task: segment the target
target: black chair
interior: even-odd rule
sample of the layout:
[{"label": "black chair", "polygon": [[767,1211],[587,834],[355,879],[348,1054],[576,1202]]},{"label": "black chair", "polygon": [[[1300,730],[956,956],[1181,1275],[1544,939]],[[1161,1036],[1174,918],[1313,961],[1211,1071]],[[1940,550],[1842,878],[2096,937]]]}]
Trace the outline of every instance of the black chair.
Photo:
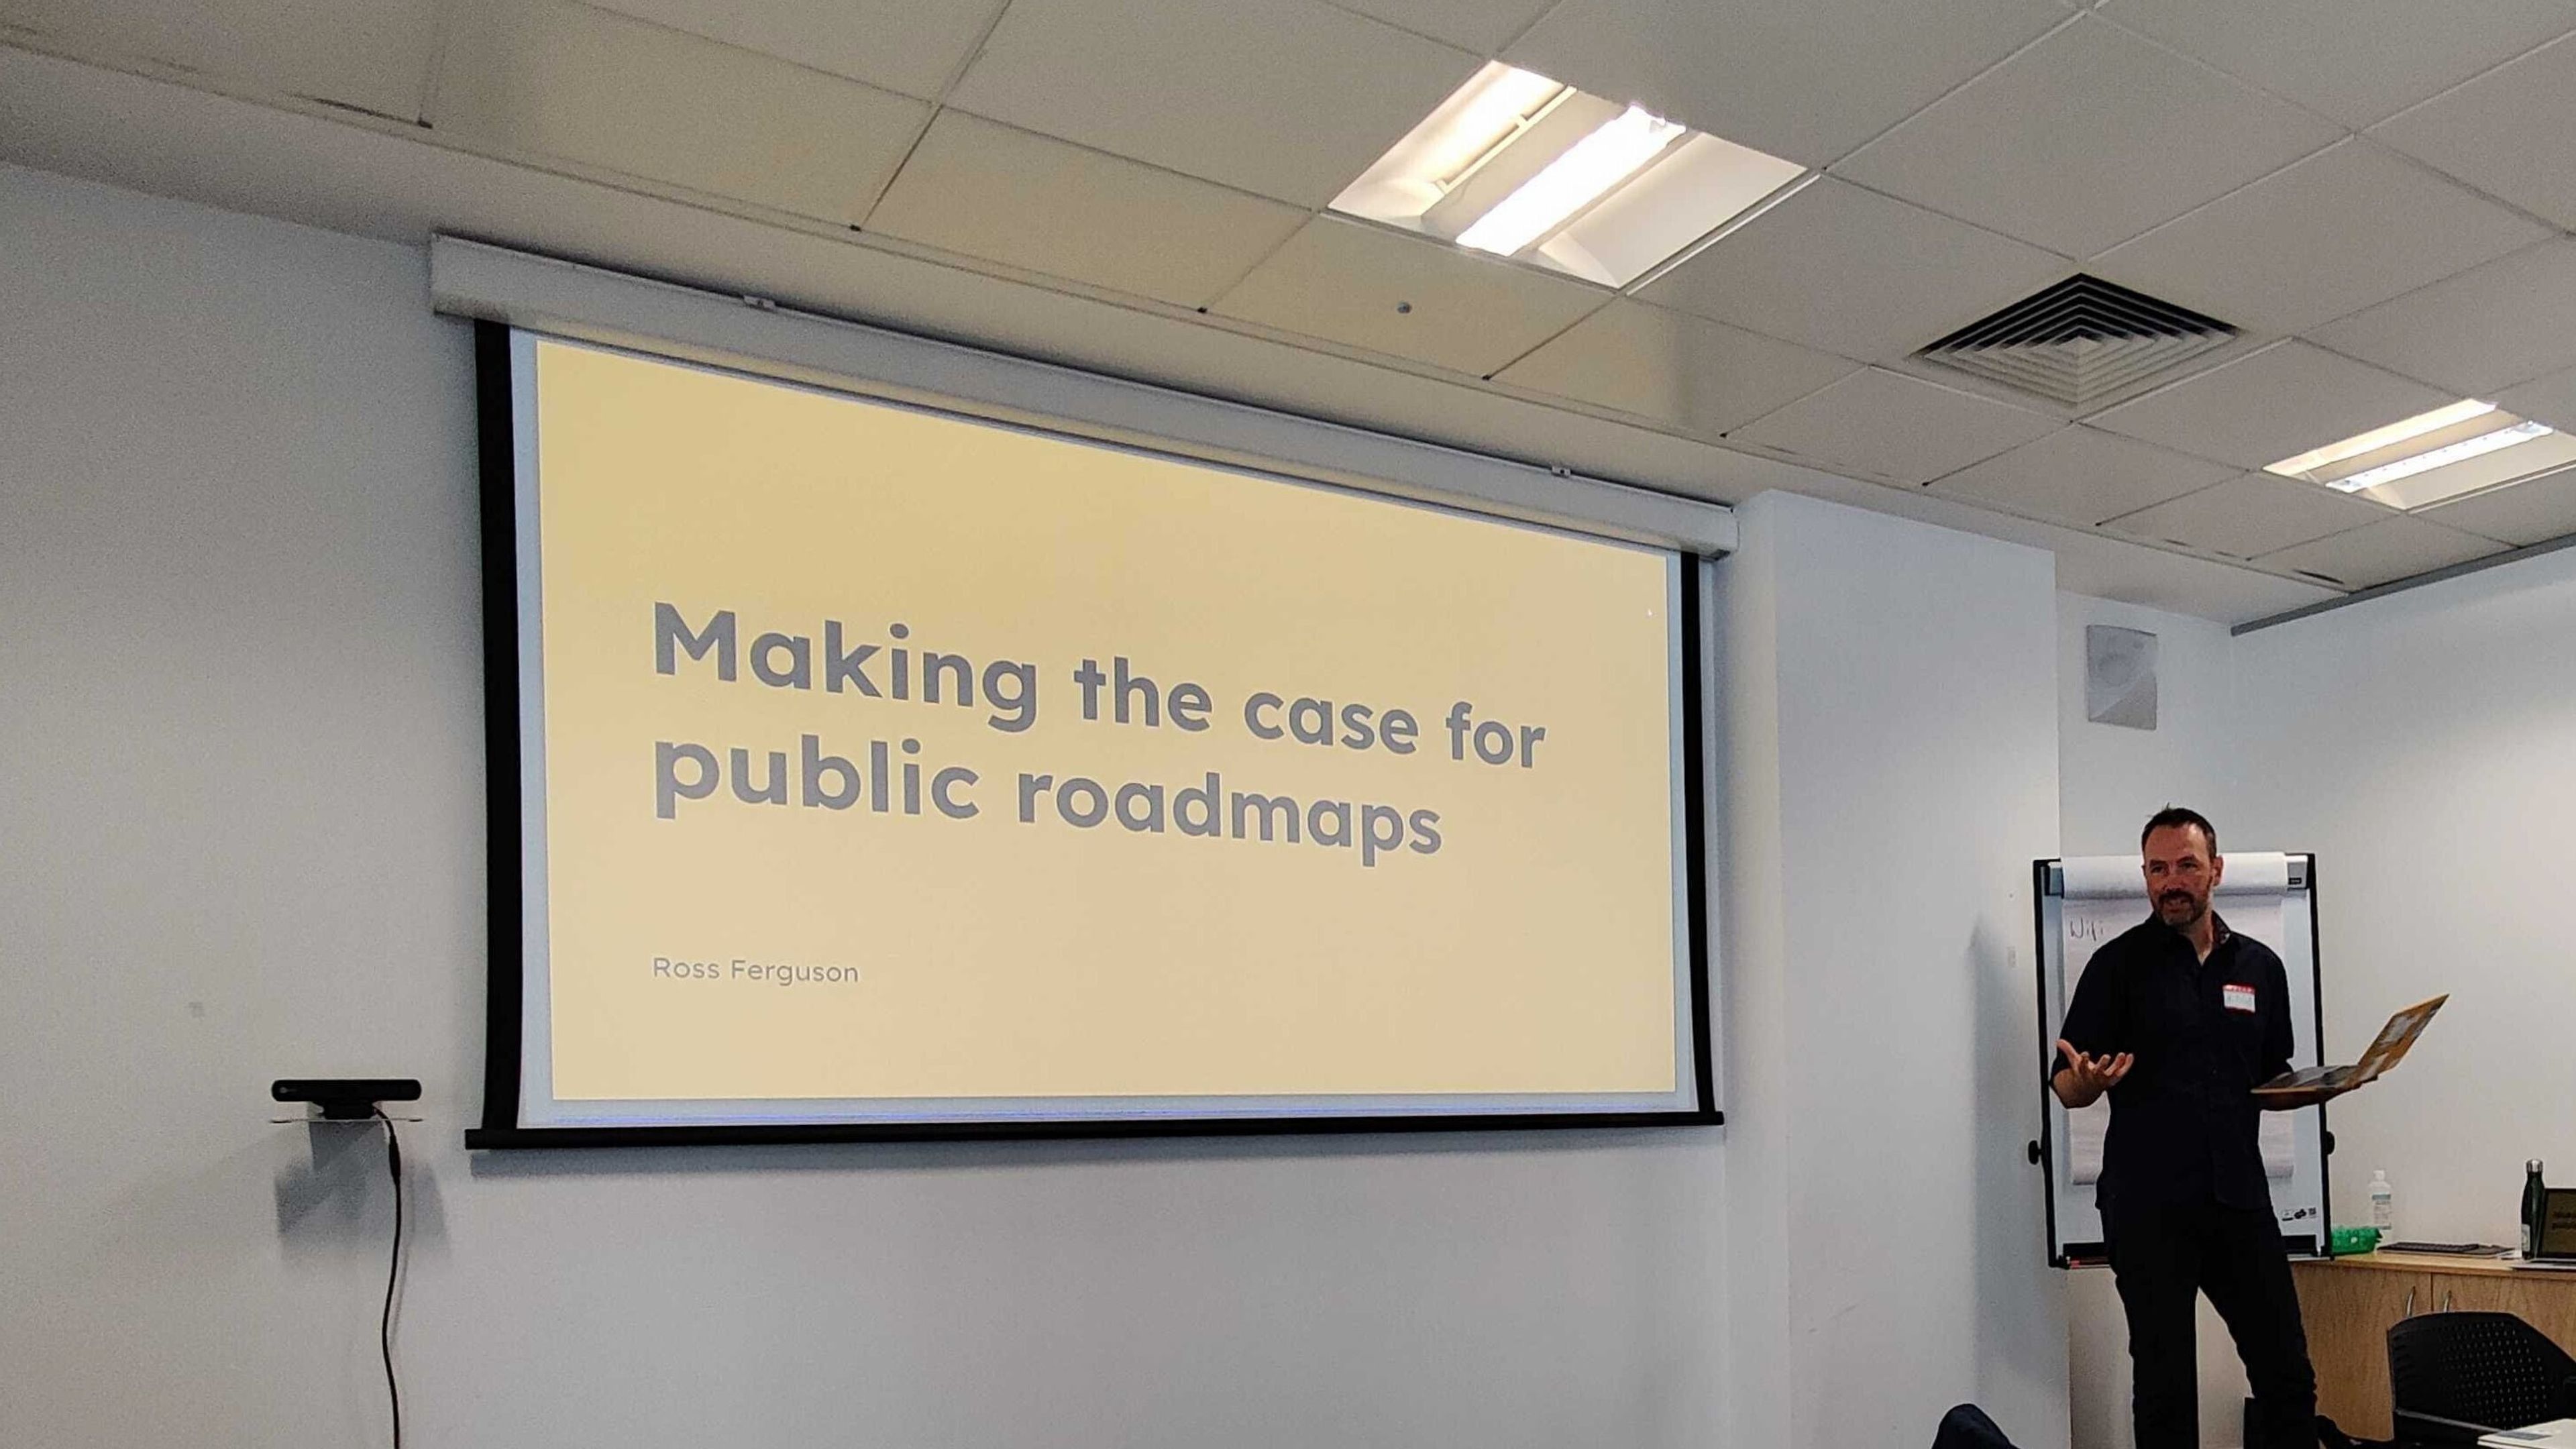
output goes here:
[{"label": "black chair", "polygon": [[1963,1404],[1950,1409],[1938,1426],[1933,1449],[2015,1449],[2014,1445],[1994,1421],[1975,1405]]},{"label": "black chair", "polygon": [[2491,1312],[2442,1312],[2411,1317],[2390,1328],[2387,1339],[2397,1440],[2409,1444],[2474,1444],[2480,1436],[2576,1415],[2576,1360],[2531,1325],[2512,1314]]}]

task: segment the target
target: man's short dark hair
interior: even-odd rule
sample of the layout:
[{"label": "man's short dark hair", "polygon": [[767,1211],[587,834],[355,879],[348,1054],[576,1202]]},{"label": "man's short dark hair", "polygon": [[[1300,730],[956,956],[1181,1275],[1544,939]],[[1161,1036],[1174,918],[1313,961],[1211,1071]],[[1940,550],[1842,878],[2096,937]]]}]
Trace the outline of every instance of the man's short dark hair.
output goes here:
[{"label": "man's short dark hair", "polygon": [[2218,844],[2214,827],[2204,816],[2188,808],[2169,805],[2150,817],[2142,831],[2140,842],[2141,850],[2150,836],[2158,829],[2180,827],[2196,827],[2202,832],[2208,851],[2215,857],[2218,853]]}]

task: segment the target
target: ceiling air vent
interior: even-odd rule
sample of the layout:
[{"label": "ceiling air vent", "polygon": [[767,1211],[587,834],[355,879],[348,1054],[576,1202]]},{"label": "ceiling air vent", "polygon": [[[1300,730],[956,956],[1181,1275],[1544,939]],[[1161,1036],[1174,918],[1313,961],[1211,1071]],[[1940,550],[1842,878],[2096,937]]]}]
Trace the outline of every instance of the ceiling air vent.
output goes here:
[{"label": "ceiling air vent", "polygon": [[2131,389],[2153,375],[2233,341],[2238,331],[2227,323],[2080,273],[1974,323],[1918,351],[1917,358],[1995,381],[2079,409]]}]

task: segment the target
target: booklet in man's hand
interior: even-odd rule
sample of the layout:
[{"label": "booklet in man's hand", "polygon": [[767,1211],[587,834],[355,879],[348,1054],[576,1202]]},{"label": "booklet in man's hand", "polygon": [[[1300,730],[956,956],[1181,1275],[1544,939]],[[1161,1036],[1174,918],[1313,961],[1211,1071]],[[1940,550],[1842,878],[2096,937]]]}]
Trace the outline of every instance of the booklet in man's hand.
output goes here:
[{"label": "booklet in man's hand", "polygon": [[2393,1014],[2358,1063],[2342,1066],[2308,1068],[2286,1073],[2254,1088],[2255,1095],[2309,1096],[2318,1093],[2339,1094],[2367,1084],[2398,1064],[2448,998],[2445,994],[2404,1008]]}]

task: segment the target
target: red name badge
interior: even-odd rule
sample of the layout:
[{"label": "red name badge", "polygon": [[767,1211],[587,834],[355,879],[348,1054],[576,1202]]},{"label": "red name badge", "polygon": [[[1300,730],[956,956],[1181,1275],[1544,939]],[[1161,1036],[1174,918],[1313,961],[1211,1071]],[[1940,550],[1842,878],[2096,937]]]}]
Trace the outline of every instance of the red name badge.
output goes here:
[{"label": "red name badge", "polygon": [[2228,1010],[2250,1014],[2257,1011],[2257,998],[2254,986],[2241,984],[2228,984],[2223,987],[2223,1003]]}]

